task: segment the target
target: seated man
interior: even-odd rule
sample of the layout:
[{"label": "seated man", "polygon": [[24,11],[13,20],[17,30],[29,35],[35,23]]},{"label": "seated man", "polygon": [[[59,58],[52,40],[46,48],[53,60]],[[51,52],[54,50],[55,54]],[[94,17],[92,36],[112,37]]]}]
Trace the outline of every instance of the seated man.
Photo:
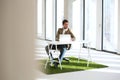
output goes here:
[{"label": "seated man", "polygon": [[[63,28],[59,28],[56,36],[56,41],[59,41],[60,35],[61,34],[65,35],[63,34],[69,34],[71,36],[71,40],[74,41],[75,39],[75,37],[71,31],[68,27],[68,20],[64,19],[66,20],[63,20],[62,25],[63,23]],[[60,50],[60,54],[59,57],[60,61],[62,61],[65,53],[67,49],[70,49],[71,45],[72,44],[66,44],[64,45],[57,45],[57,49]],[[49,54],[49,50],[47,45],[45,48],[47,53],[48,54]],[[54,61],[54,66],[57,67],[59,63],[55,62]],[[52,45],[52,49],[55,49],[55,45]],[[50,55],[53,60],[53,57],[51,53],[50,54]],[[51,45],[48,46],[51,47]]]}]

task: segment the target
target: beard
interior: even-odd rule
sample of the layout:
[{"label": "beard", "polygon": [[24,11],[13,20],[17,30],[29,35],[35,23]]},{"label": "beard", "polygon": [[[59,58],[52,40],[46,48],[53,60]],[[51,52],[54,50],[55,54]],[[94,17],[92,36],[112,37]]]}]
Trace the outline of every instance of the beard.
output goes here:
[{"label": "beard", "polygon": [[65,27],[62,28],[66,29],[69,28],[67,27],[69,26]]}]

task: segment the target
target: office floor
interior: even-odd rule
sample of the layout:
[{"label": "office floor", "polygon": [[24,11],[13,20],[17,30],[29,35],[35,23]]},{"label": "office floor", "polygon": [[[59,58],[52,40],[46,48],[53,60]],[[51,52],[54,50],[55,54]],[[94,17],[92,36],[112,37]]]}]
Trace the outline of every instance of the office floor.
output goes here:
[{"label": "office floor", "polygon": [[[103,64],[109,66],[108,68],[97,69],[85,71],[81,71],[66,73],[51,75],[47,75],[43,73],[38,70],[36,70],[36,74],[37,80],[119,80],[120,78],[120,56],[118,55],[113,54],[109,53],[103,52],[92,50],[90,50],[91,55],[92,57],[92,61]],[[37,60],[39,59],[46,58],[47,56],[46,51],[45,53],[44,46],[47,44],[43,43],[45,45],[41,46],[40,43],[41,45],[41,41],[39,40],[37,40],[35,52],[36,52],[36,56],[35,54]],[[76,50],[73,49],[73,50],[67,52],[65,56],[73,56],[77,57],[78,56],[78,52],[77,54]],[[87,59],[87,51],[86,49],[82,49],[81,54],[81,58],[83,58]]]}]

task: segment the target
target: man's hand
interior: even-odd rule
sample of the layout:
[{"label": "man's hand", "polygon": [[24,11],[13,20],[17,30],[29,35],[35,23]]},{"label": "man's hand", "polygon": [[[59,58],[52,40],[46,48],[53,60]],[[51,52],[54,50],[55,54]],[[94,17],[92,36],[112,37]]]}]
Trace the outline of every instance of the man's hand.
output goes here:
[{"label": "man's hand", "polygon": [[75,41],[75,38],[70,39],[73,41]]}]

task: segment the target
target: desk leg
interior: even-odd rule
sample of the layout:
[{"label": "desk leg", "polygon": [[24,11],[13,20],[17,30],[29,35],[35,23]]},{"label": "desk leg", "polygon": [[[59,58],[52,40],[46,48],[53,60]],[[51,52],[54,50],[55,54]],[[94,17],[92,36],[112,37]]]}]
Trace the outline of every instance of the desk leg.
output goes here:
[{"label": "desk leg", "polygon": [[87,43],[88,55],[87,67],[89,67],[89,63],[91,59],[90,50],[90,43]]},{"label": "desk leg", "polygon": [[80,60],[80,56],[82,48],[82,44],[80,44],[80,51],[78,53],[78,64]]}]

